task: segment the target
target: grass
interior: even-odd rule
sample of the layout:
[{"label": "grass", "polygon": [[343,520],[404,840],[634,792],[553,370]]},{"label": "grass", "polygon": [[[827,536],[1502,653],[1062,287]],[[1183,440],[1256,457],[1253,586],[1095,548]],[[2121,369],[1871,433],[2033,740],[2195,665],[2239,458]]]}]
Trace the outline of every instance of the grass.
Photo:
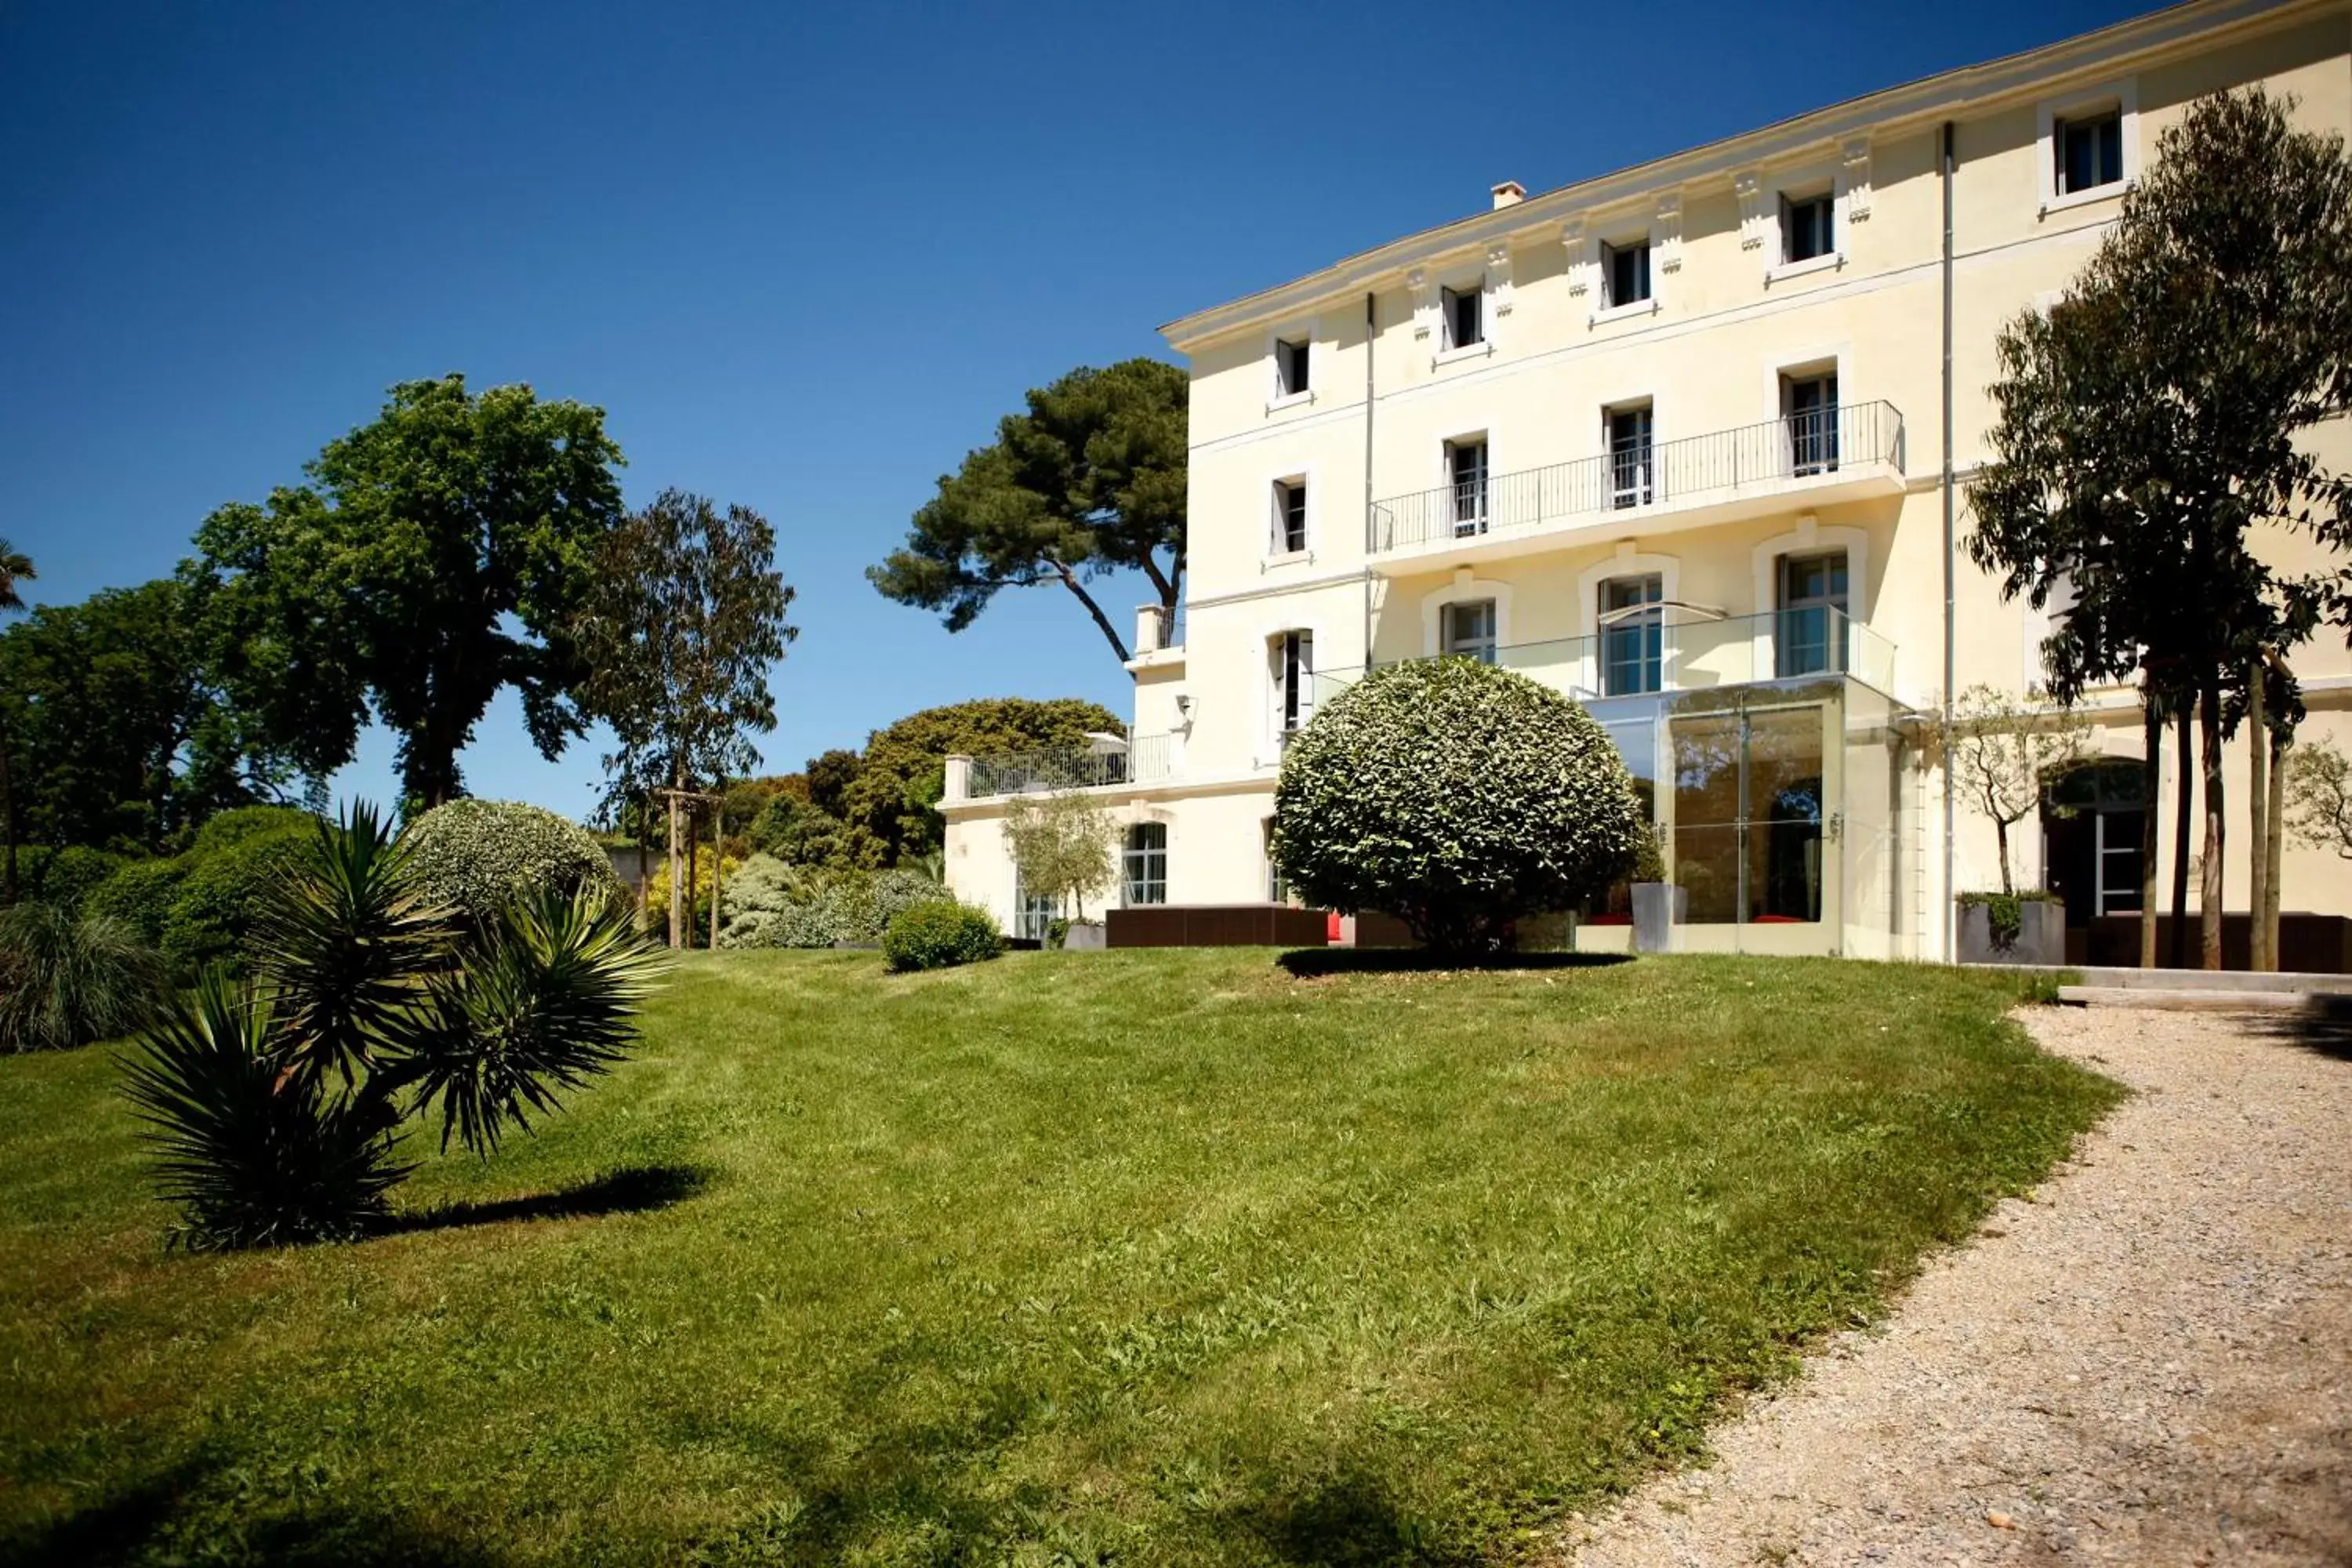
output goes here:
[{"label": "grass", "polygon": [[0,1563],[1454,1563],[1528,1556],[1560,1513],[1701,1450],[1704,1424],[1740,1393],[1784,1373],[1807,1336],[1871,1319],[1929,1247],[1965,1237],[1996,1196],[2032,1184],[2120,1091],[2035,1050],[2001,1015],[2018,995],[1997,976],[1893,965],[1690,958],[1506,973],[1289,975],[1261,951],[1017,955],[973,969],[886,978],[875,954],[735,954],[688,961],[652,1008],[644,1049],[562,1117],[490,1160],[433,1158],[407,1187],[401,1229],[363,1244],[220,1258],[168,1254],[105,1051],[0,1059]]}]

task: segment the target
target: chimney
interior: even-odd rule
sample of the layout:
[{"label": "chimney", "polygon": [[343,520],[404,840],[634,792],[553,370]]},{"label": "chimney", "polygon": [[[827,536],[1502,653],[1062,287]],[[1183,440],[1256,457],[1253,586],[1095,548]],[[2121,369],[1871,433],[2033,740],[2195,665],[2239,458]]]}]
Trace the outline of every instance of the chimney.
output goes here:
[{"label": "chimney", "polygon": [[1516,181],[1505,181],[1491,187],[1494,210],[1497,210],[1517,204],[1525,198],[1526,193],[1525,187]]}]

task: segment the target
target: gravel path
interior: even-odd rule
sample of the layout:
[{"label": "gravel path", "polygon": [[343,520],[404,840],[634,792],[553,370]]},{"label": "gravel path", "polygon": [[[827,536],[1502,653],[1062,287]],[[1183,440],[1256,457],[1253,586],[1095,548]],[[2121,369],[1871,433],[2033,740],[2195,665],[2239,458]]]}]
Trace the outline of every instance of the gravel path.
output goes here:
[{"label": "gravel path", "polygon": [[2002,1204],[1975,1243],[1932,1263],[1884,1327],[1833,1340],[1798,1383],[1722,1427],[1712,1468],[1656,1479],[1618,1510],[1570,1528],[1562,1559],[1581,1568],[1689,1565],[1923,1563],[2352,1564],[2352,1038],[2249,1017],[2117,1009],[2035,1009],[2021,1016],[2038,1039],[2138,1090],[2029,1199]]}]

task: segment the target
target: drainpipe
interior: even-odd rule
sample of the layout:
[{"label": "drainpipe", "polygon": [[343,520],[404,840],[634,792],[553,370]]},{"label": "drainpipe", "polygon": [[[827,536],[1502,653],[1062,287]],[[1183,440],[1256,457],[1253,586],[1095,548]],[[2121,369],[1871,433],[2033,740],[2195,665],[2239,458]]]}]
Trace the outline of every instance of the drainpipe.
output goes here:
[{"label": "drainpipe", "polygon": [[1373,574],[1370,560],[1372,548],[1374,393],[1373,347],[1376,334],[1376,292],[1368,290],[1365,300],[1365,413],[1363,534],[1364,540],[1362,673],[1370,674],[1372,626]]},{"label": "drainpipe", "polygon": [[1954,391],[1954,231],[1955,125],[1948,121],[1942,125],[1939,165],[1942,204],[1941,296],[1941,474],[1944,626],[1941,728],[1943,846],[1940,929],[1946,962],[1957,962],[1955,875],[1955,799],[1950,777],[1955,684],[1957,677],[1956,597],[1956,503],[1953,453],[1955,423]]}]

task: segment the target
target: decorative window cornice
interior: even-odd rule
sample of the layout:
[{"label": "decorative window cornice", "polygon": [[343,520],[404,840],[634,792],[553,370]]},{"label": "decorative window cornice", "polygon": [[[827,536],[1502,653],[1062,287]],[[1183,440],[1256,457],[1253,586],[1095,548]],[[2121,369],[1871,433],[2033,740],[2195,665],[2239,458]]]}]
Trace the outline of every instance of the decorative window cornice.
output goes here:
[{"label": "decorative window cornice", "polygon": [[1765,243],[1763,200],[1764,184],[1761,171],[1750,169],[1734,175],[1734,188],[1738,198],[1740,216],[1740,245],[1743,249],[1758,249]]},{"label": "decorative window cornice", "polygon": [[1866,221],[1870,217],[1872,197],[1871,143],[1867,135],[1846,140],[1842,145],[1840,155],[1844,175],[1847,221],[1856,223]]},{"label": "decorative window cornice", "polygon": [[1679,271],[1682,258],[1683,215],[1681,192],[1677,190],[1665,193],[1659,197],[1655,217],[1656,261],[1659,271],[1671,274]]}]

